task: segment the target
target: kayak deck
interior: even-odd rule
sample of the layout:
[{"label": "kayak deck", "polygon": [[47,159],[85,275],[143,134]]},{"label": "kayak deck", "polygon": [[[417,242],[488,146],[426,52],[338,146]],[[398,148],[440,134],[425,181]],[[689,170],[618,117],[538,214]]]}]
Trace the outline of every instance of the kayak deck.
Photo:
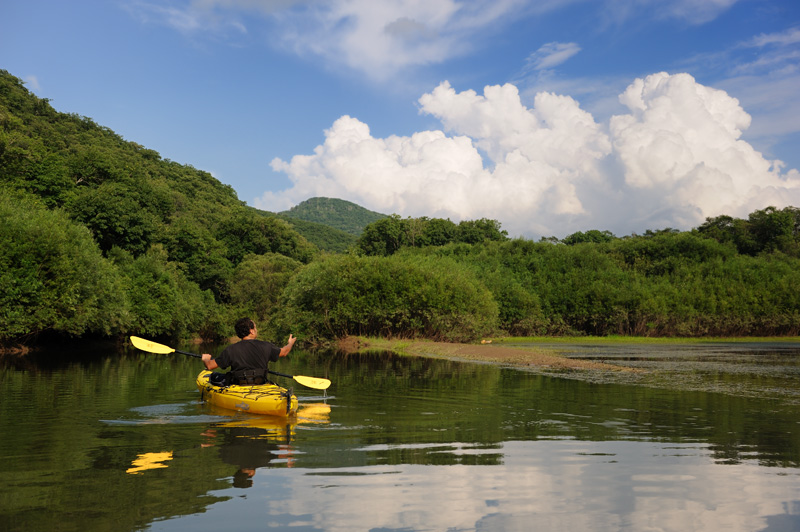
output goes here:
[{"label": "kayak deck", "polygon": [[295,415],[298,407],[297,398],[290,391],[275,384],[218,386],[208,381],[212,372],[206,370],[199,374],[196,381],[197,386],[201,393],[202,399],[216,406],[227,409],[257,414],[285,417]]}]

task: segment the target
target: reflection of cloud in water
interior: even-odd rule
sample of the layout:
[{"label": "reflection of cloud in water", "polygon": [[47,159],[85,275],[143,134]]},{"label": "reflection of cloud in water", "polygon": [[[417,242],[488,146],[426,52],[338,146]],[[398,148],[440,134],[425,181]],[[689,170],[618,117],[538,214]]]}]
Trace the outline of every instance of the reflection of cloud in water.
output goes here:
[{"label": "reflection of cloud in water", "polygon": [[[787,474],[785,469],[770,469],[752,463],[725,465],[715,463],[708,448],[702,445],[665,445],[654,442],[589,442],[557,441],[505,442],[499,450],[503,455],[501,466],[438,466],[399,464],[336,469],[273,469],[255,479],[252,496],[265,501],[265,505],[237,505],[237,520],[243,523],[268,522],[275,526],[295,526],[335,532],[364,531],[377,528],[420,530],[599,530],[667,530],[671,531],[716,530],[748,531],[762,530],[770,523],[781,523],[781,531],[800,528],[800,485],[797,474]],[[222,503],[200,517],[188,517],[173,523],[180,529],[191,528],[194,518],[202,518],[206,527],[224,526],[232,509]],[[169,523],[161,523],[156,529],[171,530]]]}]

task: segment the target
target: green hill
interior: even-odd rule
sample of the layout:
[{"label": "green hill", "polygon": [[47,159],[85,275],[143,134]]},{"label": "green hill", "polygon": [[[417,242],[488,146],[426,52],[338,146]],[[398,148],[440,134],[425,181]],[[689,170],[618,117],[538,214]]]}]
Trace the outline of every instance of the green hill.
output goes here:
[{"label": "green hill", "polygon": [[[74,335],[133,331],[148,335],[181,334],[204,329],[210,336],[217,325],[228,322],[227,311],[242,312],[236,284],[244,282],[242,267],[254,268],[252,257],[283,264],[280,255],[297,264],[308,263],[319,251],[282,218],[247,207],[230,187],[206,172],[162,158],[157,152],[125,139],[87,117],[57,112],[48,101],[29,92],[20,79],[0,69],[0,271],[0,341],[52,331],[66,331]],[[103,296],[120,295],[108,309],[98,305],[102,283]]]},{"label": "green hill", "polygon": [[266,211],[262,211],[253,208],[261,214],[268,217],[274,217],[283,221],[295,231],[302,236],[309,242],[321,250],[330,253],[344,253],[357,242],[358,237],[335,228],[324,224],[305,220],[288,216],[283,213],[276,214]]},{"label": "green hill", "polygon": [[358,237],[335,228],[323,224],[290,217],[280,213],[278,217],[284,220],[296,231],[321,250],[333,253],[344,253],[357,242]]},{"label": "green hill", "polygon": [[360,236],[366,226],[388,216],[376,212],[370,211],[356,204],[344,200],[332,198],[317,197],[309,199],[286,211],[279,214],[288,218],[297,219],[324,225],[347,233],[356,237]]}]

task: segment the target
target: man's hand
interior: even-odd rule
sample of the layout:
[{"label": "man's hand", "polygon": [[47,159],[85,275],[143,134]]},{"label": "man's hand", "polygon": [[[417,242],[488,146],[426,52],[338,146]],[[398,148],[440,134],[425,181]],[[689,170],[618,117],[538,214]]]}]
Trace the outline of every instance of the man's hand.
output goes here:
[{"label": "man's hand", "polygon": [[289,338],[287,343],[281,350],[279,355],[280,357],[284,357],[288,355],[297,339],[298,338],[294,337],[290,332]]}]

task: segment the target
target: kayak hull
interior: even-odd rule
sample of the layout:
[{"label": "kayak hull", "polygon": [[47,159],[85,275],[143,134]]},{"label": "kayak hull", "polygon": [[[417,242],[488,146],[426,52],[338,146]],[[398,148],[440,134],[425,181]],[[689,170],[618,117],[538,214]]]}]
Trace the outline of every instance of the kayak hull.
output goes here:
[{"label": "kayak hull", "polygon": [[283,417],[292,416],[296,414],[298,406],[297,398],[284,388],[273,384],[255,385],[232,385],[226,387],[215,385],[208,381],[212,371],[203,371],[198,375],[196,383],[203,399],[213,405],[226,409],[264,415]]}]

